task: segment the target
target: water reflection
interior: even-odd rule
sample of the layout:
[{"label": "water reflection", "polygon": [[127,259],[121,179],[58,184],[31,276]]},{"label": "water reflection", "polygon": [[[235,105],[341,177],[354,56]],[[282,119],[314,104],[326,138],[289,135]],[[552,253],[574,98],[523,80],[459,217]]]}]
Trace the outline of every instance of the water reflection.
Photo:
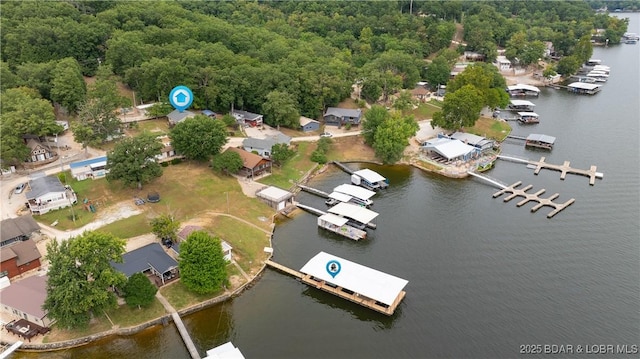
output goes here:
[{"label": "water reflection", "polygon": [[192,339],[197,348],[203,348],[204,351],[233,340],[233,336],[235,331],[235,326],[232,309],[233,305],[233,300],[221,303],[183,318],[184,323],[192,337]]}]

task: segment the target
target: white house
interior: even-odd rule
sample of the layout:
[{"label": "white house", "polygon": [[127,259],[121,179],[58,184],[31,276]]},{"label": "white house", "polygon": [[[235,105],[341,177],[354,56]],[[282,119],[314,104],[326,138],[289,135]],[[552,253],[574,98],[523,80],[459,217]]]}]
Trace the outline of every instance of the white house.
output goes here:
[{"label": "white house", "polygon": [[64,208],[70,206],[77,201],[76,194],[69,188],[65,188],[57,177],[52,176],[34,178],[29,181],[29,185],[30,191],[26,193],[29,208],[32,214],[43,214],[53,210]]},{"label": "white house", "polygon": [[501,71],[507,71],[511,69],[511,61],[509,60],[504,56],[497,56],[497,57],[494,63],[498,68]]}]

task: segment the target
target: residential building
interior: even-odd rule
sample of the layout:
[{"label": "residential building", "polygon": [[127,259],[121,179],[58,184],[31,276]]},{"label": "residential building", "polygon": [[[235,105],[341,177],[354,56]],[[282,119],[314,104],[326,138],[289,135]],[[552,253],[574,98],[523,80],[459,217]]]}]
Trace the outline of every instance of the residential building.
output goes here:
[{"label": "residential building", "polygon": [[271,173],[271,169],[272,165],[271,160],[262,157],[242,149],[230,147],[226,150],[235,152],[239,154],[243,162],[243,166],[238,173],[238,175],[252,179],[256,177],[265,173]]},{"label": "residential building", "polygon": [[32,270],[40,268],[41,264],[40,260],[41,255],[34,241],[30,239],[22,241],[18,241],[0,248],[0,277],[6,276],[11,279],[12,278]]},{"label": "residential building", "polygon": [[265,158],[269,158],[272,153],[272,147],[276,144],[284,144],[289,146],[291,139],[290,137],[280,133],[279,134],[267,137],[262,139],[258,138],[247,138],[243,140],[243,150],[250,152],[254,152]]},{"label": "residential building", "polygon": [[81,161],[73,162],[69,164],[70,169],[72,177],[77,180],[80,181],[87,179],[96,179],[105,177],[108,172],[110,172],[106,169],[107,161],[107,156],[102,156]]},{"label": "residential building", "polygon": [[127,252],[122,255],[122,263],[111,262],[111,266],[124,274],[128,277],[136,273],[141,273],[148,274],[155,282],[159,286],[164,285],[169,280],[177,276],[178,265],[177,261],[167,254],[159,243],[151,243],[140,248]]},{"label": "residential building", "polygon": [[26,194],[29,208],[32,214],[43,214],[53,210],[69,207],[77,200],[76,195],[70,187],[66,188],[56,176],[44,176],[29,180],[29,186],[30,190]]},{"label": "residential building", "polygon": [[0,291],[0,309],[4,312],[12,316],[35,324],[42,327],[48,327],[52,324],[52,320],[47,317],[47,313],[42,307],[44,304],[47,294],[46,286],[48,277],[45,275],[34,275],[15,282]]},{"label": "residential building", "polygon": [[340,127],[348,124],[353,125],[357,125],[361,122],[362,112],[360,109],[347,109],[343,108],[329,107],[323,116],[324,121],[326,125],[334,125]]},{"label": "residential building", "polygon": [[29,239],[33,232],[40,230],[40,227],[31,215],[26,215],[15,218],[11,218],[0,221],[0,233],[1,231],[0,247],[8,245],[12,243]]},{"label": "residential building", "polygon": [[43,143],[37,138],[27,138],[26,141],[26,145],[30,150],[29,156],[26,161],[27,164],[32,166],[45,164],[53,162],[57,160],[58,156],[56,152],[53,152],[49,146]]},{"label": "residential building", "polygon": [[306,132],[316,131],[320,129],[320,125],[319,121],[314,120],[303,116],[301,116],[299,122],[300,120],[300,127],[301,131]]},{"label": "residential building", "polygon": [[180,111],[176,109],[167,115],[168,120],[170,126],[174,126],[179,123],[185,120],[185,119],[195,117],[196,114],[188,110]]},{"label": "residential building", "polygon": [[255,127],[262,126],[263,122],[263,115],[253,113],[245,111],[239,110],[231,110],[231,114],[236,120],[239,124],[248,127],[248,126]]}]

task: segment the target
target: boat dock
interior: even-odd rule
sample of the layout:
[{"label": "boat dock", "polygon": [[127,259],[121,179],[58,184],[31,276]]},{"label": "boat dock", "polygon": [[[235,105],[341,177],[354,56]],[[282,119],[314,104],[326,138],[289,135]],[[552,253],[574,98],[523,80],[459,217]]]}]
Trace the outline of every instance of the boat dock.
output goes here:
[{"label": "boat dock", "polygon": [[325,198],[329,198],[329,194],[321,190],[311,187],[299,184],[296,184],[299,188],[305,191],[319,196]]},{"label": "boat dock", "polygon": [[543,155],[539,161],[530,161],[529,163],[536,166],[536,167],[533,173],[537,175],[542,169],[548,169],[562,172],[561,173],[560,178],[563,181],[568,173],[573,174],[581,175],[589,177],[589,184],[594,186],[596,178],[601,179],[603,178],[603,173],[596,172],[596,165],[591,165],[589,170],[577,169],[570,167],[570,162],[566,161],[561,165],[557,165],[546,163],[545,160],[546,159]]},{"label": "boat dock", "polygon": [[202,359],[196,348],[186,328],[179,315],[173,306],[158,291],[155,296],[158,300],[171,315],[174,322],[187,348],[192,359]]},{"label": "boat dock", "polygon": [[548,206],[554,208],[554,210],[547,214],[547,218],[551,218],[558,213],[575,202],[574,197],[564,203],[556,203],[552,201],[560,195],[557,192],[548,198],[540,198],[539,196],[543,194],[546,190],[542,189],[535,193],[527,193],[526,191],[530,190],[533,186],[529,185],[521,189],[516,188],[523,183],[519,181],[509,186],[508,186],[493,194],[493,197],[496,198],[506,193],[511,193],[502,201],[507,202],[516,197],[523,197],[524,199],[516,204],[520,207],[531,201],[539,202],[535,206],[531,208],[531,212],[535,212],[543,206]]},{"label": "boat dock", "polygon": [[561,165],[556,165],[545,162],[546,157],[543,156],[539,161],[533,161],[526,159],[511,156],[499,155],[496,157],[499,159],[526,164],[534,167],[534,174],[538,174],[543,169],[555,170],[561,172],[560,179],[564,180],[567,174],[572,174],[581,175],[589,177],[589,185],[595,185],[595,179],[603,179],[603,173],[596,171],[597,167],[592,164],[588,170],[574,168],[570,167],[570,161],[566,161]]},{"label": "boat dock", "polygon": [[336,215],[332,213],[328,213],[318,217],[317,222],[318,226],[327,230],[343,236],[357,241],[361,239],[366,239],[367,231],[348,225],[349,219]]},{"label": "boat dock", "polygon": [[[295,270],[269,260],[265,261],[266,265],[297,278],[303,283],[376,311],[388,315],[392,315],[407,293],[403,290],[408,281],[332,255],[324,252],[320,252],[305,264],[300,271]],[[334,271],[330,273],[330,266],[334,262]]]},{"label": "boat dock", "polygon": [[[296,202],[295,205],[299,208],[315,215],[320,216],[327,214],[328,213],[313,207]],[[357,208],[361,208],[365,210],[366,210],[366,208],[358,207],[358,206],[346,203],[340,203],[329,210],[330,213],[332,210],[336,211],[344,207],[338,207],[342,205],[352,206]],[[367,222],[365,226],[372,229],[376,229],[377,227],[376,223]],[[339,208],[337,209],[333,209],[337,207]],[[337,214],[339,213],[335,213],[333,214]],[[368,211],[371,212],[373,211]],[[377,212],[376,215],[377,217]]]}]

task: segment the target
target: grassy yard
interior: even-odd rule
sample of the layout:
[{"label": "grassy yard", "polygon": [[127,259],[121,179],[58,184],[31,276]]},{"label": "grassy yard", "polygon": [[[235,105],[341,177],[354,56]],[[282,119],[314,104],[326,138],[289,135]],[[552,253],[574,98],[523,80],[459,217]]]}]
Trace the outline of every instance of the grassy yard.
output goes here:
[{"label": "grassy yard", "polygon": [[276,186],[284,189],[288,189],[292,187],[296,181],[300,180],[303,175],[316,166],[316,164],[310,160],[311,153],[316,149],[317,145],[316,143],[308,142],[299,142],[297,143],[298,148],[294,157],[286,162],[282,167],[273,166],[273,174],[258,181],[262,184]]},{"label": "grassy yard", "polygon": [[411,111],[407,111],[406,114],[412,114],[416,120],[420,120],[431,119],[434,113],[441,110],[442,104],[441,102],[434,100],[430,100],[432,101],[426,103],[422,103],[415,109]]},{"label": "grassy yard", "polygon": [[114,222],[102,227],[98,230],[110,233],[119,238],[130,238],[152,232],[150,223],[151,217],[145,213],[137,215]]},{"label": "grassy yard", "polygon": [[216,297],[222,294],[225,291],[222,289],[215,293],[203,295],[197,294],[187,289],[181,281],[178,281],[160,288],[160,292],[175,309],[180,310],[190,306]]},{"label": "grassy yard", "polygon": [[497,140],[502,142],[511,131],[511,127],[506,121],[502,121],[491,118],[481,117],[475,123],[474,127],[470,128],[464,128],[464,132],[472,133],[481,136]]},{"label": "grassy yard", "polygon": [[169,132],[169,128],[168,121],[164,118],[160,119],[154,119],[141,121],[137,122],[137,127],[129,128],[126,131],[127,134],[131,136],[136,136],[144,132],[152,133],[159,136],[162,135],[167,135]]}]

